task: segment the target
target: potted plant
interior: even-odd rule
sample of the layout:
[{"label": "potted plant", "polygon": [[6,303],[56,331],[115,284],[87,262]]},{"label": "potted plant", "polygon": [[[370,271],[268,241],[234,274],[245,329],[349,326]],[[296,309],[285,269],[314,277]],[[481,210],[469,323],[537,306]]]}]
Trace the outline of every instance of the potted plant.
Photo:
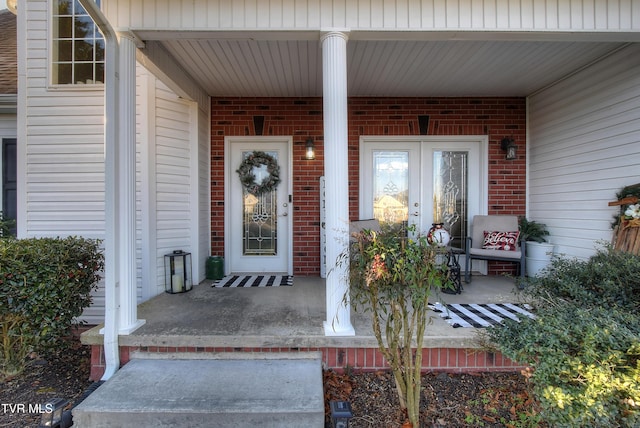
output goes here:
[{"label": "potted plant", "polygon": [[519,222],[520,238],[521,243],[524,242],[525,248],[525,258],[526,274],[530,277],[538,275],[541,271],[547,268],[551,261],[554,251],[554,245],[548,242],[546,238],[549,234],[546,225],[535,221],[531,221],[522,216]]}]

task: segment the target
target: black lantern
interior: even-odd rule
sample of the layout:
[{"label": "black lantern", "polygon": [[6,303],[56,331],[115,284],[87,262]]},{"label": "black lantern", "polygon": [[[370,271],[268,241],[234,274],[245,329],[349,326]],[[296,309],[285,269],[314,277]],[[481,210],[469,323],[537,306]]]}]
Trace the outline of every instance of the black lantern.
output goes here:
[{"label": "black lantern", "polygon": [[514,142],[514,138],[506,137],[502,139],[501,144],[501,149],[506,152],[505,159],[508,160],[513,160],[517,158],[517,147]]},{"label": "black lantern", "polygon": [[191,290],[192,286],[192,278],[191,273],[192,269],[191,254],[184,252],[181,250],[177,250],[164,256],[165,272],[165,291],[170,294],[181,293]]},{"label": "black lantern", "polygon": [[332,425],[333,428],[348,428],[349,424],[349,421],[353,416],[351,408],[350,403],[345,401],[331,401],[330,404],[331,415]]},{"label": "black lantern", "polygon": [[69,401],[62,398],[53,398],[44,404],[41,409],[41,418],[39,428],[49,427],[56,428],[66,428],[72,426],[71,413],[70,411],[65,412],[65,408],[69,403]]},{"label": "black lantern", "polygon": [[310,160],[314,160],[315,158],[315,149],[314,142],[312,138],[308,138],[306,142],[305,149],[305,159]]}]

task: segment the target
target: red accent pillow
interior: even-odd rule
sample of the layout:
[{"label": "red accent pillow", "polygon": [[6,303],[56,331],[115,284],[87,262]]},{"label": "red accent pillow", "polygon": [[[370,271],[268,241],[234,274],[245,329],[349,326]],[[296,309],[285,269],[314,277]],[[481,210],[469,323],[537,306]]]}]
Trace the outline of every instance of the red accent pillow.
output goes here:
[{"label": "red accent pillow", "polygon": [[517,243],[519,235],[519,231],[499,232],[501,231],[484,231],[484,239],[482,249],[487,249],[511,251],[515,251],[517,247]]}]

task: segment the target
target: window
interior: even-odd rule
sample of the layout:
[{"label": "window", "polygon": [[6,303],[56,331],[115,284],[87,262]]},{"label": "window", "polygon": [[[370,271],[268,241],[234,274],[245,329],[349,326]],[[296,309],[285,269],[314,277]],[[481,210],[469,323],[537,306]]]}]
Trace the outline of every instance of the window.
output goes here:
[{"label": "window", "polygon": [[52,63],[52,84],[57,85],[69,85],[100,84],[104,82],[104,57],[105,45],[104,38],[91,18],[77,0],[53,0]]}]

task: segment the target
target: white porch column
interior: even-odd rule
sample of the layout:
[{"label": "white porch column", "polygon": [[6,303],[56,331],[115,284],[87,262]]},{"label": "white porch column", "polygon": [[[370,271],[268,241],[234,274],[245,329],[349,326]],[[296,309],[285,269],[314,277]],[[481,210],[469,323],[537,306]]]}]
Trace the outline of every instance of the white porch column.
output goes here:
[{"label": "white porch column", "polygon": [[354,336],[355,332],[350,319],[350,306],[348,298],[349,287],[348,276],[348,259],[338,264],[338,257],[347,252],[349,236],[348,186],[348,126],[347,103],[347,68],[346,54],[347,36],[344,32],[330,31],[322,36],[323,84],[324,148],[326,223],[326,262],[327,266],[326,289],[326,317],[324,328],[326,336]]},{"label": "white porch column", "polygon": [[134,36],[125,32],[118,33],[119,41],[119,103],[118,108],[119,122],[119,130],[117,146],[117,183],[119,208],[117,212],[117,224],[118,242],[117,247],[119,288],[119,334],[128,334],[144,324],[144,320],[137,320],[136,234],[136,204],[135,200],[136,180],[136,45]]}]

